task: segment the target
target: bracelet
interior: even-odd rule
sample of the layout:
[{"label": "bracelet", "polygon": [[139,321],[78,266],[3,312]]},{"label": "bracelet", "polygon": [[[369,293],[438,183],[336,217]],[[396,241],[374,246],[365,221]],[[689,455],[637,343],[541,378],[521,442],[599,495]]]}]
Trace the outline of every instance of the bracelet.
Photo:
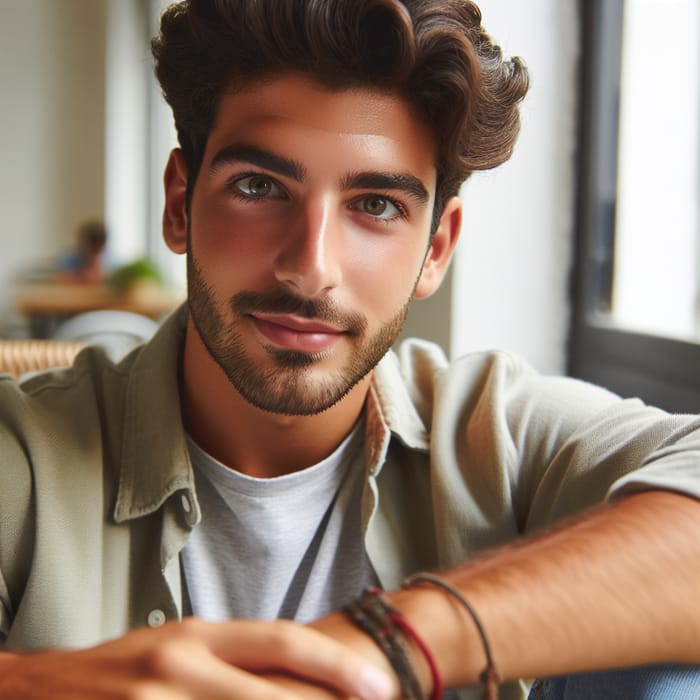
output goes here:
[{"label": "bracelet", "polygon": [[406,636],[413,641],[420,650],[424,657],[430,670],[432,682],[432,690],[430,700],[441,700],[443,690],[442,681],[436,661],[432,653],[415,629],[406,619],[403,615],[395,613],[390,613],[389,618]]},{"label": "bracelet", "polygon": [[479,680],[484,686],[484,700],[498,700],[498,685],[500,681],[494,662],[490,644],[483,624],[477,612],[465,596],[454,586],[440,577],[430,573],[421,572],[406,578],[402,585],[403,588],[409,588],[421,583],[432,584],[448,593],[461,604],[468,613],[476,625],[485,653],[487,665],[479,676]]},{"label": "bracelet", "polygon": [[420,684],[412,667],[406,650],[402,644],[388,615],[394,611],[377,588],[366,589],[361,598],[346,606],[343,610],[352,622],[373,640],[382,651],[389,661],[399,680],[402,700],[425,700]]},{"label": "bracelet", "polygon": [[413,641],[423,654],[430,669],[433,687],[430,700],[440,700],[442,693],[442,683],[436,662],[431,652],[410,623],[389,602],[381,589],[371,588],[365,591],[360,599],[346,606],[343,610],[354,624],[373,639],[388,659],[399,680],[402,700],[424,700],[425,696],[414,668],[411,664],[409,653],[403,638]]}]

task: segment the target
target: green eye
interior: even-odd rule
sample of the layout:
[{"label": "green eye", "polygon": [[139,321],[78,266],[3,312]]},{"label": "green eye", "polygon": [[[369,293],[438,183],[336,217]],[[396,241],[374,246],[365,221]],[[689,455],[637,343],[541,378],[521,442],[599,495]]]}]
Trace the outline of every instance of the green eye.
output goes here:
[{"label": "green eye", "polygon": [[264,197],[270,194],[272,190],[272,184],[269,179],[261,176],[254,176],[247,179],[247,185],[246,189],[248,194],[255,197]]},{"label": "green eye", "polygon": [[373,216],[380,216],[386,213],[389,204],[386,199],[378,197],[369,197],[364,200],[363,205],[365,212]]},{"label": "green eye", "polygon": [[234,192],[239,193],[245,198],[252,200],[259,199],[280,198],[284,198],[284,193],[274,179],[263,174],[254,174],[241,177],[233,181],[229,186]]},{"label": "green eye", "polygon": [[378,220],[388,222],[396,219],[405,217],[404,212],[400,205],[388,198],[378,195],[371,194],[360,197],[353,203],[352,208],[357,210],[368,216]]}]

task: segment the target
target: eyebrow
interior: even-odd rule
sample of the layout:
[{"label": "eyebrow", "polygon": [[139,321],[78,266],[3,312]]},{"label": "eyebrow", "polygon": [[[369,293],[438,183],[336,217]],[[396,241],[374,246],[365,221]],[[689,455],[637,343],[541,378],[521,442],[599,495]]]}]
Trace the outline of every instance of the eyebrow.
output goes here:
[{"label": "eyebrow", "polygon": [[364,172],[352,173],[345,177],[341,183],[342,189],[364,189],[397,190],[406,192],[421,204],[426,204],[429,200],[430,195],[425,185],[416,177],[411,174],[375,172],[370,171]]},{"label": "eyebrow", "polygon": [[247,145],[240,144],[227,146],[218,151],[212,160],[209,169],[212,174],[221,167],[228,164],[247,163],[266,169],[299,182],[303,182],[306,176],[306,168],[297,161],[280,156],[264,149]]},{"label": "eyebrow", "polygon": [[[281,156],[262,148],[244,144],[235,144],[224,147],[215,154],[209,167],[210,172],[214,173],[220,168],[228,164],[248,163],[300,182],[306,180],[307,170],[299,161]],[[421,204],[425,204],[429,201],[430,195],[425,185],[416,177],[409,174],[366,171],[347,174],[342,180],[341,189],[371,189],[404,191]]]}]

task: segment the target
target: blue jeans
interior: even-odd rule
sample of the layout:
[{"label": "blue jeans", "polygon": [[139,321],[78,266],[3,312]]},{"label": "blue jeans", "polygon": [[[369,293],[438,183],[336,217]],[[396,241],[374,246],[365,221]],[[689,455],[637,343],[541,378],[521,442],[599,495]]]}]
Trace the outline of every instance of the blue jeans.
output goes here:
[{"label": "blue jeans", "polygon": [[700,666],[668,665],[666,666],[654,666],[543,679],[536,681],[529,695],[529,700],[700,700]]}]

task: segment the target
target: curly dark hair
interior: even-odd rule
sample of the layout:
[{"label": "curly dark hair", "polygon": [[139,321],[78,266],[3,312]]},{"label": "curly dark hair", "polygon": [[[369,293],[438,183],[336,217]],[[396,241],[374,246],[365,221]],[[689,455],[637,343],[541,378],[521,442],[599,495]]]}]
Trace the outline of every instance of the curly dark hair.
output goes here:
[{"label": "curly dark hair", "polygon": [[437,140],[437,184],[434,224],[446,203],[473,171],[493,168],[510,158],[519,129],[519,105],[529,86],[528,72],[520,58],[506,59],[481,26],[481,10],[470,0],[185,0],[167,8],[161,18],[160,33],[151,41],[156,73],[166,99],[173,111],[178,137],[188,169],[190,191],[199,170],[222,90],[241,88],[294,70],[308,75],[332,91],[352,87],[373,87],[401,96],[424,115]]}]

